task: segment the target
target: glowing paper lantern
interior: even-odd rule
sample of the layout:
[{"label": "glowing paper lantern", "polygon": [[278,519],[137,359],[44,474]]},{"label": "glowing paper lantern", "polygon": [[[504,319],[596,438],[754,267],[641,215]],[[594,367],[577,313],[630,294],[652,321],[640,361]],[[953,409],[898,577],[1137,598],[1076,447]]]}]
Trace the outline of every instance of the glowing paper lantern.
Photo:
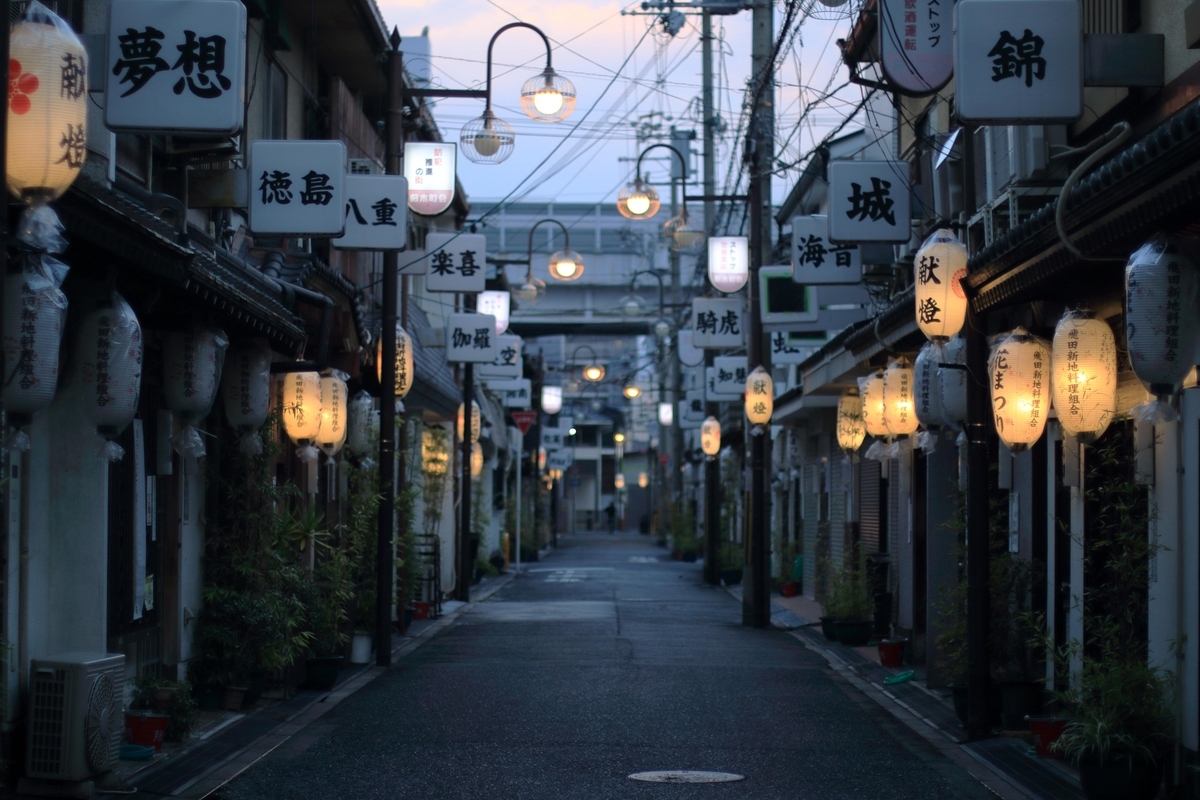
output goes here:
[{"label": "glowing paper lantern", "polygon": [[1053,405],[1063,429],[1085,443],[1095,441],[1108,427],[1116,413],[1117,367],[1115,338],[1109,324],[1080,312],[1068,312],[1056,327],[1052,345],[1053,378],[1052,383]]},{"label": "glowing paper lantern", "polygon": [[542,389],[541,400],[541,410],[548,414],[556,414],[562,409],[562,387],[558,386],[544,385]]},{"label": "glowing paper lantern", "polygon": [[988,363],[989,382],[995,426],[998,436],[1010,450],[1015,452],[1025,450],[1039,438],[1045,426],[1046,417],[1050,406],[1051,350],[1047,341],[1031,335],[1021,327],[1009,333],[1000,335],[993,340]]},{"label": "glowing paper lantern", "polygon": [[658,420],[660,425],[666,427],[672,426],[674,421],[674,408],[672,403],[666,402],[660,402],[658,408]]},{"label": "glowing paper lantern", "polygon": [[449,454],[443,446],[439,436],[432,431],[424,430],[422,440],[423,471],[432,475],[443,475],[447,473],[449,465]]},{"label": "glowing paper lantern", "polygon": [[320,429],[322,401],[322,387],[321,376],[316,372],[297,372],[285,374],[281,383],[281,401],[280,405],[283,423],[287,434],[298,445],[297,454],[302,461],[312,461],[318,457],[319,451],[312,444],[316,439]]},{"label": "glowing paper lantern", "polygon": [[917,419],[928,430],[938,430],[943,424],[941,395],[938,372],[943,356],[943,345],[937,341],[927,343],[919,352],[913,364],[913,380],[915,408]]},{"label": "glowing paper lantern", "polygon": [[882,370],[871,375],[858,378],[859,393],[862,405],[863,421],[867,434],[876,437],[885,437],[889,435],[884,416],[884,382]]},{"label": "glowing paper lantern", "polygon": [[262,339],[257,339],[252,342],[233,349],[227,354],[227,364],[222,381],[222,396],[226,417],[229,423],[242,434],[238,449],[243,453],[259,454],[263,453],[263,443],[258,431],[268,417],[270,398],[270,372],[271,354],[268,342]]},{"label": "glowing paper lantern", "polygon": [[346,403],[348,390],[342,373],[335,371],[332,374],[321,378],[321,395],[320,426],[315,440],[318,447],[331,458],[340,450],[347,438],[348,424]]},{"label": "glowing paper lantern", "polygon": [[482,446],[479,442],[474,442],[471,447],[470,468],[470,473],[471,477],[477,477],[481,474],[484,464],[484,456]]},{"label": "glowing paper lantern", "polygon": [[839,447],[848,453],[857,451],[865,439],[866,429],[863,414],[863,406],[862,399],[857,390],[849,390],[839,397],[837,409],[837,426],[836,430]]},{"label": "glowing paper lantern", "polygon": [[884,423],[889,433],[894,436],[913,434],[920,424],[915,411],[913,391],[913,370],[906,359],[898,358],[890,361],[883,377],[883,402]]},{"label": "glowing paper lantern", "polygon": [[619,490],[625,488],[626,482],[625,476],[621,473],[617,473],[614,477],[614,487]]},{"label": "glowing paper lantern", "polygon": [[[414,367],[414,361],[412,339],[401,326],[397,324],[396,331],[395,377],[395,387],[394,396],[401,399],[407,396],[413,385]],[[377,369],[377,380],[382,384],[383,345],[381,336],[377,345],[376,361]]]},{"label": "glowing paper lantern", "polygon": [[80,324],[77,353],[80,367],[79,373],[83,387],[83,413],[107,441],[101,453],[111,460],[119,460],[125,451],[113,441],[133,419],[137,411],[143,363],[143,342],[139,323],[132,309],[122,297],[114,292],[100,307],[86,316]]},{"label": "glowing paper lantern", "polygon": [[[471,420],[470,441],[474,443],[478,442],[482,425],[481,409],[477,402],[473,400],[471,410]],[[457,412],[456,423],[456,434],[459,441],[464,441],[464,408],[461,402]]]},{"label": "glowing paper lantern", "polygon": [[719,422],[715,417],[709,416],[703,422],[701,426],[701,447],[706,456],[714,457],[719,453],[721,446],[721,427]]},{"label": "glowing paper lantern", "polygon": [[967,384],[968,376],[965,364],[965,338],[960,335],[952,339],[943,346],[941,360],[938,372],[938,384],[940,388],[941,416],[945,424],[952,429],[961,430],[967,416]]},{"label": "glowing paper lantern", "polygon": [[366,391],[361,391],[348,403],[348,415],[349,419],[346,446],[349,451],[358,455],[368,455],[374,450],[373,439],[377,438],[379,429],[379,411],[374,408],[374,400]]},{"label": "glowing paper lantern", "polygon": [[511,304],[511,295],[506,291],[498,291],[490,290],[479,293],[477,300],[477,313],[494,316],[496,320],[496,336],[503,334],[507,329],[509,324]]},{"label": "glowing paper lantern", "polygon": [[639,473],[637,482],[639,487],[645,489],[649,484],[649,475],[645,472]]},{"label": "glowing paper lantern", "polygon": [[711,237],[708,241],[708,278],[713,287],[724,293],[731,293],[740,290],[747,282],[749,271],[748,237]]},{"label": "glowing paper lantern", "polygon": [[745,413],[751,424],[760,427],[769,423],[773,412],[773,400],[774,390],[773,381],[769,373],[758,365],[747,377],[745,385]]},{"label": "glowing paper lantern", "polygon": [[4,404],[12,425],[27,424],[29,416],[48,407],[53,400],[59,374],[59,351],[68,300],[55,283],[41,268],[41,258],[26,258],[23,268],[5,276],[4,318],[4,357],[8,374],[3,391]]},{"label": "glowing paper lantern", "polygon": [[163,397],[165,406],[177,415],[184,424],[172,439],[173,448],[183,457],[202,457],[206,452],[204,442],[194,425],[209,413],[219,387],[227,340],[221,331],[209,328],[195,328],[188,331],[167,333],[163,345]]},{"label": "glowing paper lantern", "polygon": [[939,229],[930,236],[914,256],[914,278],[917,322],[922,331],[932,341],[944,341],[958,334],[964,325],[967,309],[967,301],[961,282],[967,275],[968,251],[951,230]]}]

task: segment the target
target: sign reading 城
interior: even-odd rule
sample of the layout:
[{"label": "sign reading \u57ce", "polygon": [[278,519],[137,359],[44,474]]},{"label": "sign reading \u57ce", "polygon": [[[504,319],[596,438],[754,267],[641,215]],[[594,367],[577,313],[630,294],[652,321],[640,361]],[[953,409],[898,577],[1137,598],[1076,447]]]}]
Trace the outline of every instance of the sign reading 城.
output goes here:
[{"label": "sign reading \u57ce", "polygon": [[495,318],[490,315],[467,313],[448,314],[445,343],[447,363],[461,362],[486,363],[495,362],[497,355],[497,336],[495,332]]},{"label": "sign reading \u57ce", "polygon": [[456,145],[452,143],[411,142],[404,145],[404,175],[408,182],[408,206],[414,213],[430,216],[435,216],[447,210],[454,200],[456,184]]},{"label": "sign reading \u57ce", "polygon": [[952,17],[955,0],[880,0],[879,9],[880,36],[879,40],[882,68],[890,83],[910,94],[925,95],[934,93],[948,82],[953,72],[953,50]]},{"label": "sign reading \u57ce", "polygon": [[492,364],[480,364],[477,374],[483,378],[508,379],[518,379],[522,377],[523,367],[521,355],[522,340],[520,336],[513,334],[503,334],[497,337],[497,358]]},{"label": "sign reading \u57ce", "polygon": [[792,222],[792,277],[794,282],[807,285],[818,284],[858,284],[862,277],[861,252],[855,244],[836,244],[828,240],[829,222],[826,216],[796,216]]},{"label": "sign reading \u57ce", "polygon": [[696,298],[692,302],[691,326],[693,347],[705,349],[720,349],[745,345],[744,303],[739,299],[718,299]]},{"label": "sign reading \u57ce", "polygon": [[345,191],[346,149],[342,142],[330,140],[257,140],[250,145],[249,170],[249,220],[252,233],[310,236],[331,236],[342,234],[345,223],[346,195]]},{"label": "sign reading \u57ce", "polygon": [[107,78],[104,113],[106,127],[115,130],[182,133],[236,134],[243,128],[246,78],[247,20],[245,5],[237,0],[112,0],[109,19]]},{"label": "sign reading \u57ce", "polygon": [[832,161],[829,166],[829,195],[828,238],[835,242],[907,242],[911,238],[909,166],[906,162],[874,161]]},{"label": "sign reading \u57ce", "polygon": [[486,237],[481,234],[455,234],[429,233],[426,242],[428,270],[426,274],[426,290],[435,292],[478,293],[484,291],[486,282]]},{"label": "sign reading \u57ce", "polygon": [[341,249],[372,250],[403,250],[407,241],[407,181],[402,176],[388,175],[347,175],[345,179],[347,201],[346,208],[345,233],[331,242],[332,246]]}]

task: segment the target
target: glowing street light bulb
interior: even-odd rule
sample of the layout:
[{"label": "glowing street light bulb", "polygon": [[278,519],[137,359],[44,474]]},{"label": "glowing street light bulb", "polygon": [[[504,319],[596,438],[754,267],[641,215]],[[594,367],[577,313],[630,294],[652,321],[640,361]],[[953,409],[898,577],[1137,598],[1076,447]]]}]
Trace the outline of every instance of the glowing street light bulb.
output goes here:
[{"label": "glowing street light bulb", "polygon": [[629,399],[635,399],[641,395],[641,388],[633,384],[631,384],[624,387],[623,392],[624,396]]},{"label": "glowing street light bulb", "polygon": [[614,434],[614,442],[619,444],[625,442],[626,438],[624,433],[618,432]]},{"label": "glowing street light bulb", "polygon": [[605,369],[602,365],[596,364],[592,364],[585,367],[583,371],[583,375],[586,380],[593,382],[597,382],[603,379],[605,375]]},{"label": "glowing street light bulb", "polygon": [[638,193],[631,196],[626,203],[631,213],[639,216],[645,214],[648,210],[650,206],[650,198],[642,193]]},{"label": "glowing street light bulb", "polygon": [[547,116],[555,115],[562,108],[564,100],[563,95],[548,82],[547,82],[541,90],[535,92],[533,99],[534,106],[540,114]]}]

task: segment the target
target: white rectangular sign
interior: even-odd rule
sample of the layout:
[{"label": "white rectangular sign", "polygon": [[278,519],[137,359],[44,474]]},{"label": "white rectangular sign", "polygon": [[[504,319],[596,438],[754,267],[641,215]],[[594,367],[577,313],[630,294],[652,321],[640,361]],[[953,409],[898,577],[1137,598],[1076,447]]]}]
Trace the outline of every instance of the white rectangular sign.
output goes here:
[{"label": "white rectangular sign", "polygon": [[503,407],[510,408],[528,409],[531,405],[532,391],[531,379],[522,378],[513,380],[486,380],[488,390],[500,396]]},{"label": "white rectangular sign", "polygon": [[464,362],[481,363],[490,363],[495,361],[497,356],[497,337],[495,331],[495,318],[489,315],[466,313],[448,314],[445,343],[446,351],[446,359],[448,363]]},{"label": "white rectangular sign", "polygon": [[407,241],[408,218],[405,200],[407,194],[407,181],[402,176],[388,175],[347,175],[345,179],[347,200],[345,234],[330,241],[333,247],[341,249],[368,250],[403,250]]},{"label": "white rectangular sign", "polygon": [[345,206],[346,148],[342,142],[330,140],[257,140],[250,145],[250,197],[249,218],[251,230],[256,234],[315,236],[340,236],[345,226]]},{"label": "white rectangular sign", "polygon": [[[236,134],[243,128],[246,84],[247,16],[244,4],[236,0],[112,0],[109,14],[104,125],[113,130],[183,134]],[[86,70],[81,63],[76,78],[81,91],[86,93]],[[63,65],[65,88],[67,71],[72,65]]]},{"label": "white rectangular sign", "polygon": [[679,422],[682,429],[699,428],[705,418],[705,393],[702,389],[686,391],[685,400],[679,402]]},{"label": "white rectangular sign", "polygon": [[796,216],[792,222],[792,278],[794,282],[802,284],[852,284],[860,282],[862,275],[861,253],[856,244],[837,244],[828,240],[829,225],[827,216]]},{"label": "white rectangular sign", "polygon": [[702,365],[704,361],[704,355],[703,351],[693,345],[693,334],[692,330],[684,328],[677,333],[678,354],[681,364],[685,367],[697,367]]},{"label": "white rectangular sign", "polygon": [[408,206],[414,213],[430,216],[435,216],[447,210],[454,200],[456,188],[456,144],[450,143],[409,142],[405,144],[404,174],[408,182]]},{"label": "white rectangular sign", "polygon": [[800,346],[791,341],[786,331],[778,330],[770,333],[770,358],[772,366],[779,366],[799,364],[808,358],[817,347],[811,346]]},{"label": "white rectangular sign", "polygon": [[911,238],[909,164],[901,161],[832,161],[829,166],[829,196],[828,239],[835,242],[907,242]]},{"label": "white rectangular sign", "polygon": [[484,291],[486,282],[486,237],[481,234],[453,233],[429,233],[426,240],[428,268],[426,276],[426,290],[435,292],[478,293]]},{"label": "white rectangular sign", "polygon": [[705,398],[707,402],[728,402],[741,400],[744,395],[744,383],[733,392],[720,392],[722,388],[728,390],[733,384],[729,383],[719,384],[717,367],[706,367],[705,386]]},{"label": "white rectangular sign", "polygon": [[522,342],[521,337],[514,334],[502,334],[497,339],[497,358],[493,363],[480,365],[477,373],[484,378],[509,379],[517,379],[521,378],[523,371],[521,352]]},{"label": "white rectangular sign", "polygon": [[717,381],[716,387],[719,394],[735,394],[740,396],[744,393],[748,370],[748,360],[746,356],[727,356],[714,358],[714,365]]},{"label": "white rectangular sign", "polygon": [[559,427],[542,426],[541,446],[548,452],[562,449],[565,445],[566,433],[566,429]]},{"label": "white rectangular sign", "polygon": [[697,298],[693,300],[691,319],[692,343],[694,348],[719,349],[743,346],[745,342],[745,334],[744,305],[742,299],[719,299]]},{"label": "white rectangular sign", "polygon": [[562,470],[568,469],[574,462],[573,450],[568,449],[561,449],[563,450],[547,451],[547,469]]}]

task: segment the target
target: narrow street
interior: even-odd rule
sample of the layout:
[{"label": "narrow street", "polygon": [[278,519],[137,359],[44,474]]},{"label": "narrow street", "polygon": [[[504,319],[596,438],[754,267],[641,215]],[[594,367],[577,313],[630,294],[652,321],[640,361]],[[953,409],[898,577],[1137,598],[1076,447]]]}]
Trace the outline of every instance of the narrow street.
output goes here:
[{"label": "narrow street", "polygon": [[[740,604],[724,590],[701,585],[701,565],[674,562],[645,536],[594,534],[564,537],[559,550],[526,572],[219,791],[223,800],[263,798],[611,798],[620,797],[855,798],[986,798],[994,795],[856,690],[836,679],[824,659],[785,631],[742,628]],[[744,774],[742,782],[697,786],[664,785],[628,780],[632,772],[685,769]]]}]

